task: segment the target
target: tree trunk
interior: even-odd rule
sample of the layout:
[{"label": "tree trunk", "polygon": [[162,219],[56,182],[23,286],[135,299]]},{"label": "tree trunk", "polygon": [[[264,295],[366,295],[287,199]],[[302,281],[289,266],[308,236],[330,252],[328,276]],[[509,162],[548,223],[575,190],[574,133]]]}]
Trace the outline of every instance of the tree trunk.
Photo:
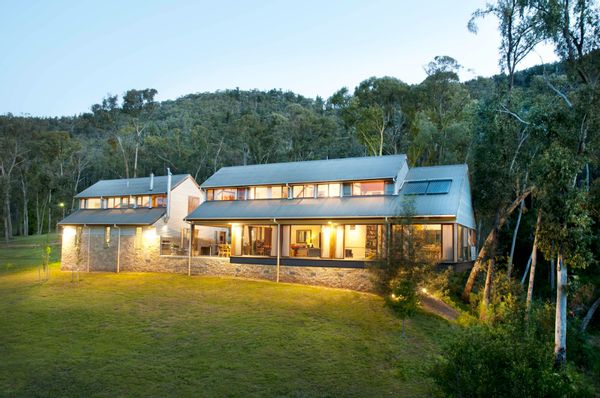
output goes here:
[{"label": "tree trunk", "polygon": [[5,191],[4,203],[5,213],[4,218],[5,216],[5,239],[7,243],[13,234],[12,229],[13,231],[12,224],[11,216],[10,201],[10,188],[8,183]]},{"label": "tree trunk", "polygon": [[488,266],[483,296],[482,302],[480,310],[480,319],[485,321],[488,317],[489,313],[489,308],[491,300],[491,294],[493,279],[495,262],[493,258],[488,260]]},{"label": "tree trunk", "polygon": [[534,284],[537,259],[537,245],[539,232],[541,224],[541,211],[538,210],[538,213],[536,225],[536,229],[532,251],[531,256],[531,265],[529,277],[529,282],[528,286],[526,304],[526,309],[528,313],[531,306]]},{"label": "tree trunk", "polygon": [[480,251],[473,267],[471,271],[462,294],[462,299],[468,303],[470,299],[470,294],[477,276],[482,267],[482,263],[487,260],[490,244],[496,246],[497,234],[506,221],[507,217],[511,215],[518,205],[530,194],[530,190],[526,190],[523,194],[519,195],[507,209],[501,217],[499,210],[496,216],[496,221],[492,229],[488,235]]},{"label": "tree trunk", "polygon": [[28,203],[28,199],[26,185],[25,180],[23,176],[21,176],[21,181],[23,197],[23,235],[28,237],[29,233],[29,220]]},{"label": "tree trunk", "polygon": [[128,178],[129,180],[129,168],[127,156],[124,148],[122,142],[121,137],[117,136],[116,136],[118,144],[122,154],[125,170],[127,180]]},{"label": "tree trunk", "polygon": [[557,261],[557,288],[556,305],[555,328],[554,364],[556,368],[562,368],[566,363],[566,345],[567,323],[567,267],[559,250]]},{"label": "tree trunk", "polygon": [[51,191],[50,191],[48,199],[48,226],[47,233],[50,233],[51,229],[51,215],[52,211],[51,200]]},{"label": "tree trunk", "polygon": [[581,331],[584,332],[587,328],[595,312],[598,308],[600,305],[600,298],[599,296],[589,309],[586,314],[586,315],[583,320],[581,326]]},{"label": "tree trunk", "polygon": [[8,229],[7,220],[5,216],[3,221],[4,223],[5,239],[7,243],[9,241],[8,234]]},{"label": "tree trunk", "polygon": [[527,262],[526,267],[521,280],[521,285],[524,285],[526,279],[530,269],[532,259],[532,255],[530,253],[530,256]]},{"label": "tree trunk", "polygon": [[513,234],[510,252],[508,265],[507,268],[507,274],[509,278],[511,275],[513,264],[514,257],[514,253],[516,242],[518,232],[520,225],[521,220],[524,206],[524,200],[520,203],[519,209],[518,216],[517,220]]},{"label": "tree trunk", "polygon": [[[549,275],[551,291],[555,290],[555,263],[554,256],[555,255],[551,254],[550,265],[550,270]],[[554,251],[554,242],[552,242],[552,254]]]},{"label": "tree trunk", "polygon": [[470,273],[467,281],[462,295],[462,299],[466,302],[470,302],[470,294],[474,285],[477,275],[480,270],[482,266],[482,261],[487,260],[489,249],[493,244],[495,242],[497,233],[495,225],[491,231],[483,245],[479,253],[475,263]]},{"label": "tree trunk", "polygon": [[133,178],[136,178],[137,176],[138,157],[139,148],[139,144],[137,141],[135,147],[134,163],[133,174]]}]

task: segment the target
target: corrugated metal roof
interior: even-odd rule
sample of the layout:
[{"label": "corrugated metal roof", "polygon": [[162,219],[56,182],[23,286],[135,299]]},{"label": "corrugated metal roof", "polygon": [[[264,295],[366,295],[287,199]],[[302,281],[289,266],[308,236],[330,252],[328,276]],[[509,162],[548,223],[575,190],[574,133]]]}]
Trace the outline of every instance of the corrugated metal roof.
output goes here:
[{"label": "corrugated metal roof", "polygon": [[474,217],[465,204],[470,201],[470,191],[467,198],[463,197],[468,189],[468,177],[466,165],[454,165],[450,166],[422,167],[410,169],[406,180],[451,179],[449,193],[426,195],[397,195],[357,197],[285,199],[275,200],[217,201],[204,202],[185,219],[192,221],[263,219],[359,218],[392,217],[407,215],[422,217],[454,217],[464,225],[474,228]]},{"label": "corrugated metal roof", "polygon": [[79,210],[71,214],[58,223],[60,225],[125,225],[152,225],[162,217],[166,213],[166,208],[130,208],[128,209],[89,209]]},{"label": "corrugated metal roof", "polygon": [[[117,196],[138,195],[159,194],[167,192],[167,176],[154,176],[154,186],[152,191],[150,191],[150,177],[124,179],[104,180],[100,180],[75,196],[77,198],[81,198]],[[192,177],[188,174],[180,174],[178,175],[172,175],[172,188],[174,188],[188,177]]]},{"label": "corrugated metal roof", "polygon": [[311,218],[332,218],[393,216],[395,213],[393,209],[396,201],[394,196],[371,196],[369,197],[321,198],[316,199],[312,198],[271,200],[220,201],[204,202],[189,215],[185,220],[217,220],[240,219],[269,219],[276,218],[280,219]]},{"label": "corrugated metal roof", "polygon": [[[475,221],[471,201],[471,195],[468,174],[468,168],[466,164],[455,165],[420,167],[410,168],[405,181],[438,180],[443,180],[448,179],[452,180],[448,193],[444,194],[420,195],[416,197],[415,205],[417,214],[423,213],[438,214],[452,214],[457,218],[457,222],[471,228],[475,228]],[[400,192],[400,197],[404,196],[402,188]]]},{"label": "corrugated metal roof", "polygon": [[390,155],[377,157],[362,157],[322,160],[280,163],[226,167],[220,169],[201,185],[202,188],[229,187],[294,183],[357,180],[384,179],[396,177],[402,166],[406,161],[406,155]]}]

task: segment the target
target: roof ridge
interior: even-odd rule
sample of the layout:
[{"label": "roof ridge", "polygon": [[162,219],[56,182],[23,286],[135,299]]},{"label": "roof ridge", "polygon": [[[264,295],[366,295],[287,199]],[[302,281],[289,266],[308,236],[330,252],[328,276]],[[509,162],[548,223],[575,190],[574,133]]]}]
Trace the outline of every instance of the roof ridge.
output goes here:
[{"label": "roof ridge", "polygon": [[[130,180],[128,181],[135,180],[140,180],[146,178],[150,178],[150,176],[143,176],[145,177],[125,178],[105,179],[101,179],[96,181],[96,183],[106,181],[125,181]],[[191,174],[187,173],[184,173],[180,174],[171,174],[171,178],[172,177],[191,176]],[[154,178],[164,177],[168,177],[168,175],[154,175]]]},{"label": "roof ridge", "polygon": [[223,169],[238,168],[257,166],[280,165],[285,164],[298,163],[321,162],[327,162],[340,161],[352,159],[352,160],[372,158],[375,159],[394,157],[406,157],[406,154],[389,154],[391,155],[373,156],[368,156],[348,157],[342,158],[324,159],[320,159],[302,160],[282,162],[264,163],[245,165],[240,165],[224,166],[220,168],[217,172]]},{"label": "roof ridge", "polygon": [[434,168],[450,167],[457,166],[464,166],[468,168],[468,164],[466,163],[454,163],[456,164],[441,165],[421,166],[419,166],[409,167],[409,170],[414,169]]}]

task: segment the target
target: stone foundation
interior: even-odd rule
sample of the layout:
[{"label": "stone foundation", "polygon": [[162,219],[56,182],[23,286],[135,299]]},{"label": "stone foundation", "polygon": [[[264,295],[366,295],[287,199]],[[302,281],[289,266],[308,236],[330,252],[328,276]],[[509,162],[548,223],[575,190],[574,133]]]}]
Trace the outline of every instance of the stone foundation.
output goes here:
[{"label": "stone foundation", "polygon": [[[227,276],[275,281],[277,269],[275,265],[230,263],[229,258],[209,257],[192,257],[190,265],[188,257],[160,256],[160,237],[153,235],[136,235],[135,228],[122,227],[120,239],[117,228],[111,228],[111,241],[106,244],[103,227],[84,228],[77,239],[74,227],[66,227],[63,236],[61,270],[68,270],[117,272],[117,257],[119,257],[118,266],[120,272],[162,272],[187,274],[189,269],[193,275]],[[368,269],[353,268],[289,266],[280,266],[280,282],[287,282],[341,288],[370,292],[373,288]],[[66,229],[72,228],[72,232]]]}]

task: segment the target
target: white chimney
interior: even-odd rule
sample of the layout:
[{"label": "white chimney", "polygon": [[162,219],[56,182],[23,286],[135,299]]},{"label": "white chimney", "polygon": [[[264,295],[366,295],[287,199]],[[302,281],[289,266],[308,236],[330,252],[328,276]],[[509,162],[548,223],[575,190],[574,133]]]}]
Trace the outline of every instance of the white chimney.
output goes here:
[{"label": "white chimney", "polygon": [[151,172],[150,177],[149,190],[152,191],[154,187],[154,174],[152,173]]},{"label": "white chimney", "polygon": [[165,219],[168,222],[170,215],[170,211],[171,193],[172,179],[172,175],[170,169],[171,168],[167,168],[167,207]]}]

